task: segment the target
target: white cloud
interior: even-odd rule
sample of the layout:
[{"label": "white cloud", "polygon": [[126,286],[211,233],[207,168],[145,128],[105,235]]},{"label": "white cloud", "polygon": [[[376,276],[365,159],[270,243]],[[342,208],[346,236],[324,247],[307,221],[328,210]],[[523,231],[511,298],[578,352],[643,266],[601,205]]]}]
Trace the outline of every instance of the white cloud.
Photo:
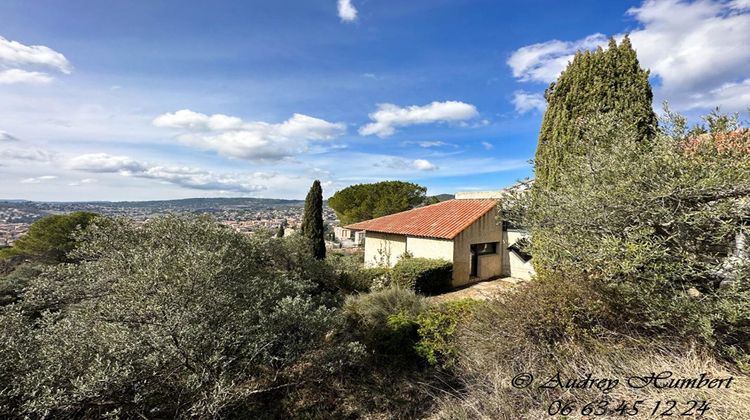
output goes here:
[{"label": "white cloud", "polygon": [[257,180],[268,179],[268,174],[258,173],[252,175],[240,174],[219,174],[204,170],[190,167],[157,165],[137,161],[126,156],[115,156],[102,153],[77,156],[68,160],[67,164],[68,168],[85,172],[96,173],[117,173],[123,176],[155,180],[187,188],[200,190],[227,191],[241,193],[252,193],[265,190],[265,186],[258,184]]},{"label": "white cloud", "polygon": [[46,73],[34,71],[29,71],[18,69],[10,69],[8,70],[0,71],[0,84],[18,84],[22,83],[29,84],[50,84],[54,79]]},{"label": "white cloud", "polygon": [[217,174],[207,171],[186,167],[153,166],[148,168],[145,172],[133,175],[138,177],[163,181],[184,187],[202,190],[209,190],[230,191],[242,193],[251,193],[266,190],[265,186],[253,184],[252,181],[244,177],[224,174]]},{"label": "white cloud", "polygon": [[42,66],[58,70],[66,74],[70,74],[72,70],[72,66],[64,55],[45,46],[39,45],[35,45],[27,46],[16,41],[12,41],[0,36],[0,61],[6,65],[19,66]]},{"label": "white cloud", "polygon": [[44,181],[57,179],[57,176],[47,175],[42,176],[29,178],[27,178],[20,181],[20,182],[25,184],[40,183]]},{"label": "white cloud", "polygon": [[459,122],[477,117],[479,113],[474,105],[456,101],[447,101],[443,102],[433,102],[429,105],[419,106],[411,106],[403,108],[393,104],[378,104],[378,110],[368,115],[373,122],[361,127],[358,132],[362,135],[376,135],[382,138],[394,135],[396,127],[442,122]]},{"label": "white cloud", "polygon": [[[510,159],[499,159],[488,154],[482,157],[468,157],[452,156],[429,158],[429,163],[440,170],[433,171],[426,170],[418,171],[414,162],[419,159],[411,159],[393,155],[356,152],[347,152],[335,156],[327,155],[315,156],[315,165],[320,167],[335,168],[333,180],[339,183],[344,187],[352,183],[373,182],[391,179],[403,179],[408,180],[437,178],[444,181],[447,177],[461,177],[489,173],[498,173],[507,171],[528,170],[530,166],[528,158]],[[357,165],[339,165],[340,161],[351,162],[357,162]]]},{"label": "white cloud", "polygon": [[375,161],[372,166],[379,167],[385,167],[391,169],[403,170],[409,172],[414,170],[421,171],[434,171],[440,168],[430,161],[423,159],[417,159],[411,160],[394,157],[389,157],[380,161]]},{"label": "white cloud", "polygon": [[544,112],[546,108],[546,101],[542,93],[532,93],[520,90],[515,92],[514,91],[512,102],[514,104],[516,112],[523,114],[535,110],[540,112]]},{"label": "white cloud", "polygon": [[26,161],[43,162],[48,162],[54,159],[54,154],[41,149],[30,149],[8,149],[0,150],[0,157],[4,160]]},{"label": "white cloud", "polygon": [[750,77],[741,82],[735,83],[726,83],[718,87],[707,92],[695,93],[686,98],[687,104],[682,105],[687,108],[713,108],[719,104],[726,109],[735,110],[747,110],[750,105]]},{"label": "white cloud", "polygon": [[126,156],[115,156],[103,153],[96,153],[94,154],[86,154],[77,156],[67,161],[67,166],[71,169],[95,173],[137,173],[145,171],[147,167],[142,163],[134,160]]},{"label": "white cloud", "polygon": [[343,134],[347,130],[344,123],[333,123],[320,119],[301,114],[295,114],[289,119],[281,123],[275,124],[264,122],[245,122],[239,118],[221,114],[207,115],[185,109],[172,113],[163,114],[153,120],[154,126],[180,129],[184,132],[177,137],[184,143],[202,149],[213,150],[224,156],[249,160],[278,160],[305,151],[311,141],[331,140]]},{"label": "white cloud", "polygon": [[[742,103],[750,92],[746,81],[750,66],[750,0],[738,0],[727,2],[713,0],[689,1],[679,0],[648,0],[626,12],[639,23],[639,28],[630,32],[630,38],[637,53],[642,66],[649,68],[659,81],[655,91],[657,101],[667,99],[677,109],[703,108],[720,105],[732,110],[741,110],[747,106],[747,102]],[[514,76],[521,81],[528,81],[548,83],[555,80],[577,50],[592,49],[607,42],[602,34],[594,34],[578,41],[566,42],[554,40],[523,47],[515,51],[508,60]],[[614,38],[622,38],[621,33]]]},{"label": "white cloud", "polygon": [[[675,107],[692,108],[700,104],[693,99],[696,95],[720,89],[728,84],[740,84],[716,97],[724,102],[708,104],[708,107],[729,104],[748,94],[747,85],[742,89],[741,82],[747,79],[750,69],[750,11],[746,2],[727,3],[707,0],[689,3],[676,0],[647,1],[639,7],[631,9],[627,12],[643,25],[642,29],[631,32],[630,37],[641,61],[661,82],[657,94],[662,98],[668,99]],[[730,92],[740,96],[729,97]],[[739,110],[747,107],[746,101]]]},{"label": "white cloud", "polygon": [[351,0],[338,0],[338,4],[337,7],[338,11],[338,15],[342,22],[352,22],[356,20],[358,12],[356,8],[352,5]]},{"label": "white cloud", "polygon": [[431,171],[436,170],[439,168],[427,160],[423,159],[416,159],[411,162],[411,166],[418,170],[423,171]]},{"label": "white cloud", "polygon": [[568,42],[557,40],[552,40],[523,47],[515,51],[507,61],[513,72],[513,76],[522,81],[533,81],[549,83],[555,80],[577,51],[592,49],[607,44],[607,36],[597,33],[576,41]]},{"label": "white cloud", "polygon": [[243,122],[240,118],[220,114],[208,115],[191,111],[192,110],[185,109],[172,113],[167,113],[159,116],[153,120],[153,124],[158,127],[171,128],[177,128],[189,130],[212,131],[238,129],[242,128]]},{"label": "white cloud", "polygon": [[485,150],[490,150],[494,148],[494,145],[488,142],[485,141],[481,142],[481,143]]},{"label": "white cloud", "polygon": [[416,143],[423,148],[435,148],[439,147],[454,146],[455,148],[455,145],[441,141],[421,141]]},{"label": "white cloud", "polygon": [[93,178],[85,178],[78,181],[75,181],[68,184],[70,186],[79,186],[88,184],[92,184],[97,182],[97,180]]},{"label": "white cloud", "polygon": [[0,141],[9,142],[15,142],[20,140],[16,137],[7,132],[0,130]]}]

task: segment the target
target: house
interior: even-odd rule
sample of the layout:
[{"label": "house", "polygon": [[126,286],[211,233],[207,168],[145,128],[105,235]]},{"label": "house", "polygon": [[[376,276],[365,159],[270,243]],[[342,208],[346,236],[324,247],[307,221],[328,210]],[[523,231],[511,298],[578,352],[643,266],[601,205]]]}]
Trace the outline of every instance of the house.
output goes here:
[{"label": "house", "polygon": [[348,229],[346,227],[336,226],[334,228],[334,236],[339,242],[343,247],[358,247],[364,245],[364,231],[359,231]]},{"label": "house", "polygon": [[526,236],[520,231],[503,230],[503,224],[496,219],[498,201],[503,192],[486,192],[457,193],[455,199],[345,226],[348,230],[365,231],[365,264],[369,266],[394,266],[405,252],[414,257],[444,259],[453,262],[453,287],[460,286],[482,280],[504,276],[509,276],[527,279],[534,274],[529,259],[519,255],[516,251],[523,252],[517,242]]}]

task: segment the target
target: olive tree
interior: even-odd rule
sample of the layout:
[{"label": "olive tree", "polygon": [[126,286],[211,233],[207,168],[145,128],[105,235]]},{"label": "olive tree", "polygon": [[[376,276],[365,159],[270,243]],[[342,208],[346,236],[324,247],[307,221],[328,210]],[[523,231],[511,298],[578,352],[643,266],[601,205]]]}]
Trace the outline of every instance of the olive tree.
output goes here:
[{"label": "olive tree", "polygon": [[128,220],[99,220],[82,233],[74,257],[80,263],[52,266],[30,283],[21,302],[4,308],[0,316],[2,336],[0,370],[0,416],[65,417],[98,416],[143,417],[217,417],[228,411],[250,413],[287,390],[313,381],[339,355],[323,337],[334,327],[335,313],[329,299],[320,294],[319,277],[329,275],[302,246],[259,234],[249,238],[205,218],[155,218],[140,226]]}]

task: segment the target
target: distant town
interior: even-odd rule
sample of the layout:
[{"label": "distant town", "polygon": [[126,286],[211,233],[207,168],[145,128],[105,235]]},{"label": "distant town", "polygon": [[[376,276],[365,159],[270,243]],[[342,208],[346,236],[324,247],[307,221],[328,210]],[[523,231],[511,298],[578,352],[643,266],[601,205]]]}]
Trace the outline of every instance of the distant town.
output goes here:
[{"label": "distant town", "polygon": [[[110,217],[125,217],[140,221],[156,216],[168,214],[206,214],[242,233],[251,233],[263,229],[276,230],[283,225],[288,233],[298,230],[301,220],[304,202],[299,200],[264,199],[260,198],[195,198],[176,200],[120,202],[40,202],[20,200],[0,200],[0,247],[9,246],[27,231],[31,223],[47,215],[67,213],[75,211],[87,211]],[[332,228],[338,224],[335,212],[324,203],[323,212],[324,223]]]}]

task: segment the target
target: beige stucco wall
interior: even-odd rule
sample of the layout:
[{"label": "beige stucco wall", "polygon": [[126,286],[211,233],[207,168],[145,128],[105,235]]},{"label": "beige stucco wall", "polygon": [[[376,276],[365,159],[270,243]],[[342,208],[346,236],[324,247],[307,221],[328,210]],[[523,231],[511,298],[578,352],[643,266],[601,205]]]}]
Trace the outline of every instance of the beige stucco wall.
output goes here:
[{"label": "beige stucco wall", "polygon": [[396,264],[404,252],[408,251],[412,256],[421,258],[444,259],[450,261],[453,259],[453,242],[449,240],[415,237],[407,237],[403,235],[398,235],[373,232],[367,232],[365,239],[365,262],[367,266],[379,266],[385,264],[392,267]]},{"label": "beige stucco wall", "polygon": [[502,250],[504,258],[503,259],[503,273],[504,275],[520,279],[527,280],[531,279],[535,274],[531,261],[525,262],[514,253],[509,251],[508,247],[517,241],[522,238],[527,237],[527,233],[520,230],[509,230],[503,233],[504,238]]},{"label": "beige stucco wall", "polygon": [[[502,245],[503,235],[501,227],[496,221],[496,211],[490,211],[458,235],[454,240],[453,273],[453,285],[458,286],[502,275]],[[490,242],[498,242],[498,250],[497,254],[478,256],[478,278],[470,279],[471,265],[471,255],[470,246],[474,244],[487,243]]]},{"label": "beige stucco wall", "polygon": [[384,265],[393,266],[398,262],[398,258],[406,251],[406,236],[400,235],[389,234],[367,231],[365,237],[365,266],[374,267]]},{"label": "beige stucco wall", "polygon": [[406,250],[412,254],[412,256],[420,258],[443,259],[449,261],[453,261],[453,241],[429,238],[413,237],[407,237]]}]

